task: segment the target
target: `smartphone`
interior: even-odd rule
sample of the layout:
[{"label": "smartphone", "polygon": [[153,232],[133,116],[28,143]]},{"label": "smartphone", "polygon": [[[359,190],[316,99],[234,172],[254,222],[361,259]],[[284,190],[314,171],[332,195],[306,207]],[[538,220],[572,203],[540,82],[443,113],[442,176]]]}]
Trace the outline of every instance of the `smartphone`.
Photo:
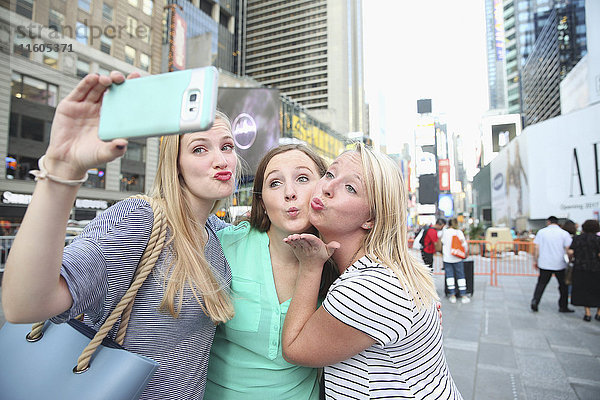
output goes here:
[{"label": "smartphone", "polygon": [[215,67],[198,68],[166,73],[128,80],[120,84],[114,84],[105,92],[102,102],[98,135],[100,139],[107,141],[119,138],[129,138],[159,136],[171,134],[180,134],[188,132],[208,130],[214,122],[217,100],[218,72]]}]

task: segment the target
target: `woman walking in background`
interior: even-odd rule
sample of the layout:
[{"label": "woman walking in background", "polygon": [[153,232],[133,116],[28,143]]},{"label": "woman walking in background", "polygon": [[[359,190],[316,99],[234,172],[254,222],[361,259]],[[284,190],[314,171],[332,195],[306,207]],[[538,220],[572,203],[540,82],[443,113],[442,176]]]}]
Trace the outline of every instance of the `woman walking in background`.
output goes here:
[{"label": "woman walking in background", "polygon": [[591,321],[591,308],[595,307],[598,309],[594,318],[600,322],[600,238],[597,234],[600,230],[600,226],[597,220],[586,220],[582,225],[582,234],[575,236],[568,250],[569,255],[573,258],[572,289],[571,300],[572,305],[585,307],[585,314],[583,319],[588,322]]}]

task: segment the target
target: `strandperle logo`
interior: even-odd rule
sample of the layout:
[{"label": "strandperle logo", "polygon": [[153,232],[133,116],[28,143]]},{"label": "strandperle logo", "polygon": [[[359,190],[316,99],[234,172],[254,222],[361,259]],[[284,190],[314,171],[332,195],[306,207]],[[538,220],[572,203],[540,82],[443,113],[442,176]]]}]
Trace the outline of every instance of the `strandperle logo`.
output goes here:
[{"label": "strandperle logo", "polygon": [[[74,27],[70,25],[53,25],[49,27],[50,31],[48,35],[49,39],[61,39],[65,37],[69,37],[78,39],[82,38],[86,38],[88,44],[93,44],[95,40],[104,37],[111,39],[120,38],[135,38],[145,40],[151,35],[151,27],[141,24],[134,26],[134,24],[129,24],[116,26],[110,24],[102,26],[96,25],[88,25],[88,20],[84,19]],[[16,27],[16,34],[19,39],[26,37],[32,38],[42,37],[42,30],[47,27],[33,23],[28,25],[20,25]]]}]

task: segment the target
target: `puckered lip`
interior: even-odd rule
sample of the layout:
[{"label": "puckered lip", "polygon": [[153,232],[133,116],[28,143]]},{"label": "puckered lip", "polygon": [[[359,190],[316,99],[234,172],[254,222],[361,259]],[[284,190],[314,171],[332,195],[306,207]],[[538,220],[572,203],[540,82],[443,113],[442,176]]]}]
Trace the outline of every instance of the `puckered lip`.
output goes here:
[{"label": "puckered lip", "polygon": [[292,212],[296,212],[300,210],[296,207],[291,207],[286,210],[288,213]]},{"label": "puckered lip", "polygon": [[230,180],[232,176],[232,172],[230,171],[220,171],[222,172],[218,172],[214,175],[214,179],[222,181],[226,181]]},{"label": "puckered lip", "polygon": [[320,211],[318,210],[323,210],[325,207],[321,199],[317,197],[316,197],[311,200],[311,204],[310,204],[312,209],[315,210]]}]

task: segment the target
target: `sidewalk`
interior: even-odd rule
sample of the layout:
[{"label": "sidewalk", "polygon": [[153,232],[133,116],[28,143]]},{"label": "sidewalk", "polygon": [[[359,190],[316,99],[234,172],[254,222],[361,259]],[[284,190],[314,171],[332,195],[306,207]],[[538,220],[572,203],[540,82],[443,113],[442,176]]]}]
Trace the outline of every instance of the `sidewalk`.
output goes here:
[{"label": "sidewalk", "polygon": [[[583,321],[583,307],[574,307],[575,313],[564,314],[558,312],[558,285],[554,277],[547,286],[537,313],[531,312],[529,305],[537,279],[536,277],[502,276],[498,278],[499,287],[490,287],[488,276],[476,276],[472,302],[468,304],[452,304],[442,297],[442,306],[445,350],[451,373],[464,399],[503,400],[553,400],[596,400],[600,399],[600,322],[592,319],[591,323]],[[437,292],[443,294],[443,276],[435,275]]]},{"label": "sidewalk", "polygon": [[[488,276],[476,276],[474,293],[471,304],[452,304],[442,297],[442,304],[445,350],[451,373],[464,399],[469,400],[600,400],[600,322],[593,319],[589,322],[582,321],[583,307],[575,307],[576,313],[564,314],[558,312],[558,286],[554,277],[546,289],[538,313],[533,313],[528,307],[537,278],[504,276],[499,277],[499,287],[490,287]],[[443,276],[436,274],[435,279],[438,293],[443,294]],[[4,322],[4,315],[0,308],[0,327]]]}]

